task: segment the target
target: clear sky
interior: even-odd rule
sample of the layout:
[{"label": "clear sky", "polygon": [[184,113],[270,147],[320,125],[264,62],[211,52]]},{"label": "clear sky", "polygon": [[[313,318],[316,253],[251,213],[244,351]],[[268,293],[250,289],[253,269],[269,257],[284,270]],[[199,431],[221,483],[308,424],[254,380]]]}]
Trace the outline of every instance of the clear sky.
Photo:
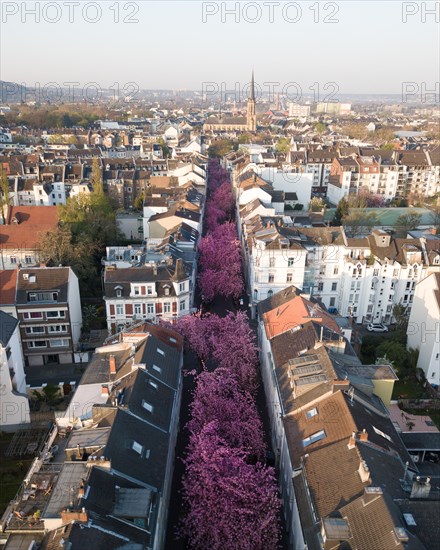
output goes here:
[{"label": "clear sky", "polygon": [[[234,82],[247,83],[253,66],[257,83],[278,82],[277,92],[290,82],[297,82],[304,91],[317,82],[321,89],[328,82],[336,82],[340,93],[401,93],[402,82],[426,83],[426,88],[434,88],[439,79],[440,51],[438,16],[424,11],[440,7],[440,2],[363,1],[311,2],[258,2],[234,2],[170,1],[116,1],[94,2],[82,1],[22,2],[1,0],[1,79],[33,85],[37,83],[96,82],[105,88],[117,81],[121,88],[128,82],[134,82],[141,88],[201,89],[204,82],[225,82],[227,89],[234,89]],[[237,14],[225,13],[238,5]],[[29,13],[34,7],[38,15]]]}]

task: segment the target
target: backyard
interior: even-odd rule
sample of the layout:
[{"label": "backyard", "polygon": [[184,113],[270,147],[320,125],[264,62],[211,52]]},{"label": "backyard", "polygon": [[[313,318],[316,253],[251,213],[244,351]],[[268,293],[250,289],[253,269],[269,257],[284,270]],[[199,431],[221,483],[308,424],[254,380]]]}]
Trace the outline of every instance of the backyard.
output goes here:
[{"label": "backyard", "polygon": [[0,515],[2,515],[10,501],[14,498],[33,459],[31,458],[24,458],[17,460],[17,458],[9,457],[5,455],[7,449],[13,437],[13,433],[1,433],[0,436]]}]

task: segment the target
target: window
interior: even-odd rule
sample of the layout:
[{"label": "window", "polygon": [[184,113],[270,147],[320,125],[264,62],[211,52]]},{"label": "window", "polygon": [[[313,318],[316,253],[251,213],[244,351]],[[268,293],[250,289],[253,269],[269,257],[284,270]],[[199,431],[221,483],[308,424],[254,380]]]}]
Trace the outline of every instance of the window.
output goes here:
[{"label": "window", "polygon": [[54,340],[50,340],[50,347],[54,348],[57,347],[68,347],[69,343],[69,340],[67,339],[52,339]]},{"label": "window", "polygon": [[33,302],[43,302],[47,301],[51,302],[53,301],[57,301],[58,297],[58,292],[30,292],[32,293],[28,293],[28,301]]},{"label": "window", "polygon": [[152,369],[159,373],[163,372],[162,371],[162,369],[158,366],[154,364],[153,363]]},{"label": "window", "polygon": [[339,267],[337,266],[335,266],[333,270],[333,274],[336,275],[337,275],[339,271]]},{"label": "window", "polygon": [[163,312],[166,313],[170,313],[171,309],[170,302],[165,302],[163,305]]},{"label": "window", "polygon": [[184,282],[180,283],[179,284],[179,291],[181,292],[185,291],[185,289],[186,283]]},{"label": "window", "polygon": [[411,285],[411,282],[407,282],[406,285],[406,290],[409,290]]},{"label": "window", "polygon": [[116,315],[119,316],[123,316],[124,314],[124,308],[122,304],[116,304]]},{"label": "window", "polygon": [[164,287],[164,293],[167,297],[170,293],[170,291],[169,287]]},{"label": "window", "polygon": [[155,308],[154,303],[148,303],[147,306],[147,314],[154,314],[154,312]]},{"label": "window", "polygon": [[322,282],[318,283],[318,290],[319,292],[323,291],[323,286],[324,286]]},{"label": "window", "polygon": [[331,298],[330,299],[329,306],[332,307],[336,306],[335,305],[335,298],[333,297]]},{"label": "window", "polygon": [[33,257],[28,255],[26,255],[25,258],[25,263],[28,264],[32,264],[33,262]]},{"label": "window", "polygon": [[320,269],[319,274],[321,275],[325,275],[325,270],[326,270],[325,266],[321,266]]},{"label": "window", "polygon": [[379,274],[379,269],[374,269],[373,274],[374,277],[377,277]]},{"label": "window", "polygon": [[134,285],[133,290],[135,296],[139,296],[140,294],[140,288],[139,286],[135,286]]},{"label": "window", "polygon": [[367,313],[372,313],[373,309],[373,304],[369,304],[367,308]]},{"label": "window", "polygon": [[394,269],[393,272],[393,277],[397,277],[399,273],[399,270],[398,269]]},{"label": "window", "polygon": [[153,405],[144,400],[142,400],[142,407],[149,412],[152,413],[154,408]]},{"label": "window", "polygon": [[152,295],[153,293],[153,287],[151,286],[147,286],[147,295]]},{"label": "window", "polygon": [[293,277],[292,273],[287,273],[286,280],[287,283],[291,283],[293,279]]},{"label": "window", "polygon": [[48,319],[53,318],[65,318],[65,311],[49,311],[45,314]]},{"label": "window", "polygon": [[116,297],[122,297],[122,291],[121,289],[117,289],[116,292]]},{"label": "window", "polygon": [[17,257],[13,256],[10,256],[10,263],[13,264],[17,264]]},{"label": "window", "polygon": [[143,314],[142,313],[142,305],[140,304],[134,304],[134,314],[139,315]]},{"label": "window", "polygon": [[353,302],[353,296],[355,295],[351,294],[349,296],[349,301],[350,303]]},{"label": "window", "polygon": [[318,414],[317,409],[316,407],[306,412],[306,415],[307,419],[311,419],[312,418]]},{"label": "window", "polygon": [[275,267],[275,259],[276,258],[273,257],[269,258],[269,267]]},{"label": "window", "polygon": [[45,331],[44,327],[26,327],[26,334],[41,334],[45,332]]},{"label": "window", "polygon": [[67,332],[67,325],[55,325],[53,326],[49,326],[48,328],[48,332],[50,333]]},{"label": "window", "polygon": [[33,312],[28,312],[23,314],[24,319],[28,320],[31,319],[43,319],[43,314],[44,313],[35,311]]},{"label": "window", "polygon": [[288,258],[288,267],[292,267],[294,264],[294,258]]},{"label": "window", "polygon": [[269,273],[268,277],[268,281],[269,283],[273,283],[274,281],[274,275],[273,273]]},{"label": "window", "polygon": [[336,291],[337,289],[337,283],[332,283],[331,289],[332,291]]},{"label": "window", "polygon": [[316,442],[325,438],[326,436],[324,430],[321,430],[303,439],[303,447],[306,447]]},{"label": "window", "polygon": [[184,311],[185,310],[185,306],[186,302],[187,301],[184,300],[180,301],[180,311]]},{"label": "window", "polygon": [[158,348],[157,349],[157,353],[163,356],[165,356],[165,353],[162,349]]},{"label": "window", "polygon": [[353,282],[352,280],[350,289],[353,290],[354,290],[356,285],[354,280]]},{"label": "window", "polygon": [[28,342],[28,348],[32,349],[35,348],[46,348],[47,346],[47,342],[43,340],[44,341],[36,341]]}]

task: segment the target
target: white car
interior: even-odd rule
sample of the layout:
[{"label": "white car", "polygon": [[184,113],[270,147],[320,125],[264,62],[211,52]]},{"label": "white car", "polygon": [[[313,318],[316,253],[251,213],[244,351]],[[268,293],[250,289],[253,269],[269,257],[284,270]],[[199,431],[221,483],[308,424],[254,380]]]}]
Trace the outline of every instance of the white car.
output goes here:
[{"label": "white car", "polygon": [[382,324],[375,323],[371,323],[367,325],[367,330],[371,332],[388,332],[388,327]]}]

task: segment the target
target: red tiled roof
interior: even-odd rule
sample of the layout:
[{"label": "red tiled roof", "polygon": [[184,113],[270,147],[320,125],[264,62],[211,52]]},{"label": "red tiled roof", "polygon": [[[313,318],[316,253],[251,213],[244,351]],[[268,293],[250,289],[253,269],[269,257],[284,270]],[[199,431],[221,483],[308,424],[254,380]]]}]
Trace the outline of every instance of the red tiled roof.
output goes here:
[{"label": "red tiled roof", "polygon": [[[9,208],[7,220],[8,224],[0,226],[0,248],[6,248],[17,247],[25,249],[33,249],[37,247],[42,237],[46,232],[54,230],[57,226],[59,217],[57,206],[14,206]],[[15,217],[19,223],[11,223]]]},{"label": "red tiled roof", "polygon": [[15,303],[15,299],[16,283],[17,279],[18,271],[17,269],[12,269],[10,270],[0,270],[0,304],[7,305],[12,305]]}]

